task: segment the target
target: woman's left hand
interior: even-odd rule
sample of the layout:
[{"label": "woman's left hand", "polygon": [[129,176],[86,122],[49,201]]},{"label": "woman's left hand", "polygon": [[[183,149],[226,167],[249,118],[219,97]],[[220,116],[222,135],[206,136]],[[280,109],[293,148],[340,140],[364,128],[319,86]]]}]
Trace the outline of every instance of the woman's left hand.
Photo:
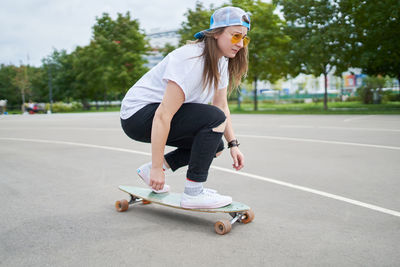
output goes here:
[{"label": "woman's left hand", "polygon": [[231,148],[230,149],[230,153],[234,163],[233,166],[237,171],[243,168],[244,166],[244,156],[240,151],[238,147],[233,147]]}]

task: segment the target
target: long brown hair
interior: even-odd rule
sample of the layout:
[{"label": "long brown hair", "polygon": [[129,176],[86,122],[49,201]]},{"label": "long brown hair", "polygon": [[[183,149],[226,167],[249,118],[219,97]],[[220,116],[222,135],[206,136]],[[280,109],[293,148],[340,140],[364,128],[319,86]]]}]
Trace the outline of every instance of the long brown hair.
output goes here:
[{"label": "long brown hair", "polygon": [[[202,55],[204,58],[203,85],[204,89],[208,87],[213,87],[217,90],[220,79],[220,75],[219,71],[218,66],[219,59],[218,54],[219,49],[217,45],[217,41],[214,37],[215,35],[222,34],[226,27],[223,27],[204,32],[204,37],[195,42],[204,42],[204,50]],[[229,93],[239,86],[242,78],[244,76],[247,74],[248,66],[248,47],[244,47],[240,49],[234,58],[229,58],[228,61],[229,84],[228,89]]]}]

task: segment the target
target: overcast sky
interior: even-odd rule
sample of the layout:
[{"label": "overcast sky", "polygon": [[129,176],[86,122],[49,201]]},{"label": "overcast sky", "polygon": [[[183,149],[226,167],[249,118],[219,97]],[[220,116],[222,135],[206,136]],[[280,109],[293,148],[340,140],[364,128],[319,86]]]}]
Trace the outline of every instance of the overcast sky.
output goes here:
[{"label": "overcast sky", "polygon": [[[77,46],[83,46],[88,44],[91,37],[91,28],[95,23],[95,18],[100,16],[105,12],[109,13],[114,20],[117,13],[125,13],[130,10],[132,17],[139,20],[140,27],[148,33],[157,27],[163,30],[179,28],[181,23],[184,19],[184,14],[188,8],[194,9],[196,0],[94,0],[2,0],[0,10],[0,64],[10,64],[19,65],[19,63],[40,66],[43,58],[51,54],[54,48],[58,50],[65,49],[70,53]],[[212,2],[216,7],[229,1],[226,0],[201,0],[207,8]]]}]

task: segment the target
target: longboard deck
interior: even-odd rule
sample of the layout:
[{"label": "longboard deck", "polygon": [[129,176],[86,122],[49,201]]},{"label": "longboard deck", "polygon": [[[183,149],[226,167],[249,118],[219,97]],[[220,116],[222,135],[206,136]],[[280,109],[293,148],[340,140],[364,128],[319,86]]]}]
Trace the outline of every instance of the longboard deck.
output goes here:
[{"label": "longboard deck", "polygon": [[195,211],[203,212],[214,213],[220,212],[225,213],[242,212],[250,210],[250,207],[242,203],[234,201],[229,205],[224,207],[213,209],[189,209],[180,207],[181,194],[171,192],[158,194],[154,193],[151,189],[147,188],[136,187],[130,186],[124,186],[120,185],[119,189],[129,194],[147,201],[158,204],[174,208]]}]

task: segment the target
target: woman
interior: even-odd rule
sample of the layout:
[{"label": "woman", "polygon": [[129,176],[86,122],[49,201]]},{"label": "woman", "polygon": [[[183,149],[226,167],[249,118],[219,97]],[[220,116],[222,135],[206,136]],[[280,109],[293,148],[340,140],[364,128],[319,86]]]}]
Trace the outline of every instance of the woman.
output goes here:
[{"label": "woman", "polygon": [[[239,144],[234,134],[227,102],[227,92],[237,87],[247,70],[247,45],[249,41],[247,33],[250,28],[250,18],[242,9],[235,7],[225,7],[215,11],[211,17],[210,28],[194,35],[197,41],[179,48],[173,51],[139,80],[127,93],[122,102],[121,111],[121,122],[124,132],[131,138],[137,141],[152,143],[152,161],[143,165],[137,169],[139,175],[147,185],[151,187],[155,193],[161,193],[168,192],[169,187],[165,182],[165,170],[170,168],[174,171],[181,167],[188,165],[187,177],[180,205],[185,208],[216,208],[228,205],[232,202],[232,198],[218,194],[215,190],[203,188],[203,184],[207,179],[209,168],[214,157],[220,155],[225,147],[221,137],[224,135],[234,163],[233,166],[237,171],[244,167],[244,157],[238,148]],[[177,147],[177,149],[164,155],[165,145]]]}]

